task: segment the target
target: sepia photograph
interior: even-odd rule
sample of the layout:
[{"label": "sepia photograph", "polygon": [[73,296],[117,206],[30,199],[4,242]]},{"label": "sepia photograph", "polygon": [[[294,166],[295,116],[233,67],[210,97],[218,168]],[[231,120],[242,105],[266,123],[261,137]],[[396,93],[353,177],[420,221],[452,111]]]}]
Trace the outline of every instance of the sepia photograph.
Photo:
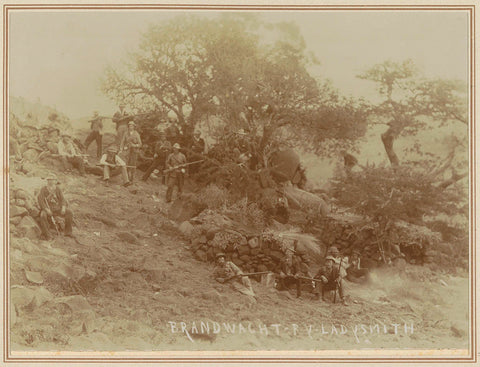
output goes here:
[{"label": "sepia photograph", "polygon": [[4,362],[157,362],[308,361],[425,360],[476,361],[475,284],[474,50],[474,6],[300,6],[113,4],[11,4],[3,4],[4,59],[3,88],[4,133]]}]

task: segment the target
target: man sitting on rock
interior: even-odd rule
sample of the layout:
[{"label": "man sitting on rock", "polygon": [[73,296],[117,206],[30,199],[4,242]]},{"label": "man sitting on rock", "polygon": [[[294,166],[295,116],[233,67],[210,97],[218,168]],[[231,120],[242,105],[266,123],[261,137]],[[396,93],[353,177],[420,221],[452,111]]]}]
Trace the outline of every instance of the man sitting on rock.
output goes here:
[{"label": "man sitting on rock", "polygon": [[70,139],[69,135],[63,134],[60,141],[58,143],[58,152],[64,168],[64,170],[68,170],[68,163],[70,163],[76,168],[77,168],[82,176],[85,175],[85,165],[83,157],[81,155],[77,150]]},{"label": "man sitting on rock", "polygon": [[73,237],[72,232],[73,213],[67,206],[66,201],[61,190],[57,185],[57,177],[52,174],[47,179],[47,185],[42,188],[38,196],[38,203],[40,207],[40,224],[43,239],[50,240],[51,238],[49,227],[49,221],[56,226],[57,231],[60,231],[58,224],[55,220],[55,216],[60,216],[65,218],[65,236]]},{"label": "man sitting on rock", "polygon": [[255,294],[252,287],[250,280],[247,276],[242,276],[243,272],[233,262],[225,260],[225,254],[220,252],[216,256],[217,264],[213,271],[213,275],[216,281],[223,283],[229,282],[234,289],[248,296],[255,297]]},{"label": "man sitting on rock", "polygon": [[368,281],[369,277],[369,270],[366,268],[361,268],[360,259],[360,253],[358,250],[354,250],[349,264],[347,270],[347,280],[356,283],[364,283]]},{"label": "man sitting on rock", "polygon": [[306,264],[302,263],[300,256],[296,256],[295,250],[288,252],[283,260],[280,265],[279,275],[277,279],[277,287],[280,291],[289,289],[295,285],[297,292],[297,298],[301,296],[301,287],[302,283],[299,276],[311,277],[308,268]]},{"label": "man sitting on rock", "polygon": [[103,178],[104,182],[108,183],[110,178],[110,171],[116,168],[120,168],[123,180],[123,186],[127,186],[131,185],[128,176],[125,163],[118,155],[118,150],[116,146],[112,146],[107,149],[107,151],[102,157],[99,163],[99,165],[103,166]]},{"label": "man sitting on rock", "polygon": [[345,299],[344,294],[344,282],[340,273],[340,265],[336,263],[335,258],[331,256],[327,256],[326,258],[324,267],[320,268],[319,272],[313,277],[322,281],[320,282],[315,282],[315,299],[318,300],[321,291],[323,301],[326,301],[325,296],[324,298],[325,291],[338,291],[341,301],[344,305],[348,305]]}]

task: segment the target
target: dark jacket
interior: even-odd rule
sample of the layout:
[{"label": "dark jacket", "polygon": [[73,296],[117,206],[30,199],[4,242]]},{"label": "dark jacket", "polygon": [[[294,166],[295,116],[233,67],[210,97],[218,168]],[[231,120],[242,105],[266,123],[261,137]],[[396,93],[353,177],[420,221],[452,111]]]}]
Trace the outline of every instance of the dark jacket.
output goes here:
[{"label": "dark jacket", "polygon": [[[57,186],[54,193],[51,193],[48,189],[45,185],[41,190],[37,198],[39,206],[43,211],[49,207],[52,212],[59,211],[61,210],[62,206],[66,206],[66,201],[60,188]],[[48,202],[48,206],[47,205]]]}]

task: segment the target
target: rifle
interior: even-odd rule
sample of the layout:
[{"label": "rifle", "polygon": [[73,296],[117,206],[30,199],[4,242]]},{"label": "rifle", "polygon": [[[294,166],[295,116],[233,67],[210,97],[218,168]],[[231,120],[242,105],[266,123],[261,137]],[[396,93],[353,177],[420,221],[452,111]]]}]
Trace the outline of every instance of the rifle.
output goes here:
[{"label": "rifle", "polygon": [[[334,303],[336,303],[337,290],[338,290],[339,285],[339,281],[336,281],[337,285],[337,287],[335,289],[334,299]],[[342,263],[344,258],[342,256],[339,266],[339,270],[338,277],[341,277],[341,271]]]},{"label": "rifle", "polygon": [[297,276],[298,279],[309,280],[309,281],[322,282],[322,280],[320,279],[311,278],[302,276]]},{"label": "rifle", "polygon": [[101,164],[100,163],[96,164],[96,166],[100,166],[101,167],[105,166],[105,165],[113,168],[120,167],[132,168],[136,168],[136,166],[127,166],[129,165],[122,166],[113,164],[105,163]]},{"label": "rifle", "polygon": [[172,171],[174,171],[180,168],[182,168],[195,164],[200,163],[204,161],[204,159],[200,160],[183,164],[173,167],[169,168],[164,170],[163,173],[166,174]]},{"label": "rifle", "polygon": [[225,282],[227,282],[237,277],[249,276],[253,275],[257,275],[270,273],[270,271],[261,271],[263,272],[258,272],[248,273],[238,274],[233,276],[226,279]]},{"label": "rifle", "polygon": [[[75,154],[74,157],[91,157],[87,154]],[[62,155],[58,154],[51,154],[52,157],[62,157]]]},{"label": "rifle", "polygon": [[51,220],[55,227],[58,236],[60,234],[59,227],[58,229],[58,224],[55,219],[48,203],[47,199],[45,197],[45,203],[47,208],[52,214],[50,216]]}]

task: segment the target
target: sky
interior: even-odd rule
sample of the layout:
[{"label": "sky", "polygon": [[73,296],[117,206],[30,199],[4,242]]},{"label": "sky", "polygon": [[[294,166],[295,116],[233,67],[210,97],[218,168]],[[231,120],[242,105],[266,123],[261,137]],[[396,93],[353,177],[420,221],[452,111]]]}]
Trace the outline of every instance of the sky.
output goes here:
[{"label": "sky", "polygon": [[[100,91],[100,79],[108,65],[117,65],[127,58],[128,52],[136,50],[142,32],[146,30],[149,24],[164,22],[182,13],[178,11],[157,10],[139,11],[126,10],[112,11],[85,10],[79,11],[38,11],[17,10],[10,12],[9,47],[9,94],[55,107],[72,119],[90,116],[95,109],[105,115],[112,114],[118,107]],[[261,14],[268,21],[291,21],[297,23],[306,41],[307,49],[315,54],[320,61],[320,65],[311,69],[312,74],[327,78],[345,95],[370,97],[373,92],[371,83],[355,78],[357,74],[371,66],[389,59],[399,62],[411,57],[428,77],[454,78],[467,81],[468,71],[468,17],[466,12],[456,11],[322,11],[303,12],[267,11]],[[201,16],[212,16],[214,12],[201,12]]]}]

